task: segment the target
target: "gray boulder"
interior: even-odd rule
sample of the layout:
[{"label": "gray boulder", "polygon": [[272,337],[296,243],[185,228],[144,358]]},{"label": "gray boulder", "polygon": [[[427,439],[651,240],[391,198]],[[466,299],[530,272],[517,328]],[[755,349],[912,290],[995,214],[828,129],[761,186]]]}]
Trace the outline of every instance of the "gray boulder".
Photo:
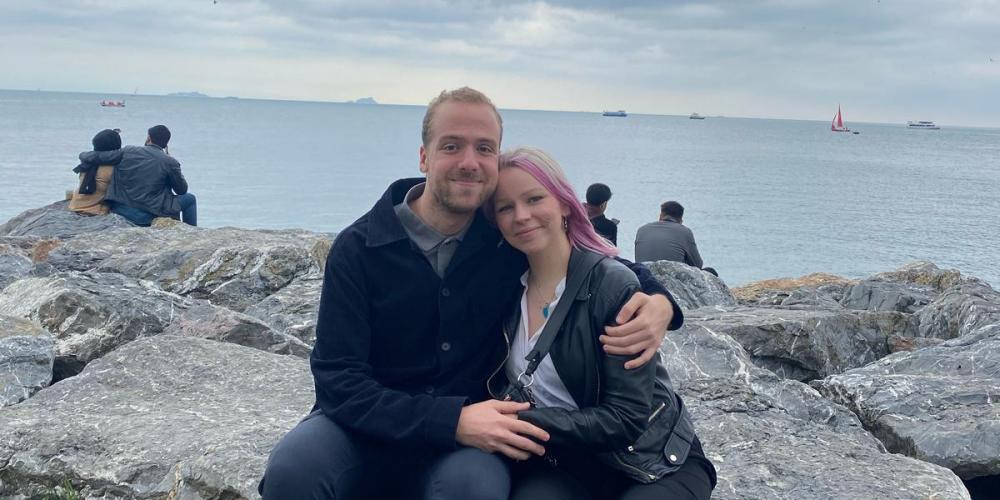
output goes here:
[{"label": "gray boulder", "polygon": [[54,339],[36,324],[26,320],[0,315],[0,407],[11,405],[26,399],[51,382],[53,365],[55,356]]},{"label": "gray boulder", "polygon": [[887,340],[890,335],[903,333],[906,337],[916,334],[916,323],[911,316],[893,312],[878,313],[838,310],[754,307],[737,306],[729,308],[718,307],[694,309],[685,313],[686,322],[732,336],[750,353],[754,362],[785,378],[806,381],[865,365],[889,354]]},{"label": "gray boulder", "polygon": [[755,282],[733,289],[733,293],[740,304],[754,306],[760,305],[767,306],[797,306],[801,308],[817,307],[827,309],[835,309],[840,307],[839,302],[843,296],[845,287],[853,285],[856,281],[824,273],[815,273],[797,278],[783,278],[766,280]]},{"label": "gray boulder", "polygon": [[932,263],[927,261],[917,261],[905,265],[895,271],[880,273],[874,275],[868,280],[925,286],[929,287],[940,292],[959,284],[963,279],[959,271],[955,270],[942,270]]},{"label": "gray boulder", "polygon": [[0,291],[11,283],[26,276],[31,272],[33,265],[32,261],[20,251],[7,245],[0,244]]},{"label": "gray boulder", "polygon": [[260,302],[248,308],[245,313],[260,320],[276,330],[293,336],[310,345],[315,343],[317,313],[322,289],[323,277],[320,273],[301,277]]},{"label": "gray boulder", "polygon": [[244,345],[272,352],[307,355],[309,348],[298,339],[276,331],[256,319],[212,304],[207,301],[183,297],[160,289],[152,282],[136,280],[119,274],[92,272],[81,273],[70,271],[49,277],[21,279],[0,292],[0,313],[35,321],[57,336],[57,355],[65,362],[87,363],[124,344],[139,338],[168,333],[194,336]]},{"label": "gray boulder", "polygon": [[747,352],[729,336],[701,325],[686,325],[680,330],[668,333],[661,350],[674,384],[691,412],[706,453],[718,469],[719,481],[712,497],[720,500],[775,498],[816,499],[893,498],[921,499],[932,498],[966,499],[970,496],[959,478],[945,468],[886,451],[879,442],[863,429],[856,416],[845,408],[824,399],[813,389],[796,381],[784,380],[753,364]]},{"label": "gray boulder", "polygon": [[720,305],[725,306],[736,305],[736,299],[725,283],[717,277],[707,272],[680,262],[666,261],[658,261],[645,263],[654,276],[668,289],[683,309]]},{"label": "gray boulder", "polygon": [[114,272],[138,279],[154,281],[164,290],[187,296],[211,300],[215,304],[242,311],[284,287],[297,277],[320,272],[322,248],[329,249],[329,236],[300,230],[271,231],[228,228],[215,229],[197,228],[170,220],[158,219],[154,227],[111,230],[96,234],[82,234],[65,242],[48,254],[47,263],[61,270]]},{"label": "gray boulder", "polygon": [[944,291],[931,303],[918,312],[920,337],[948,339],[962,336],[988,325],[1000,323],[1000,294],[987,284],[977,279],[970,278]]},{"label": "gray boulder", "polygon": [[848,286],[844,291],[844,295],[840,302],[845,308],[857,310],[880,311],[894,311],[906,313],[914,313],[930,303],[939,293],[932,286],[870,280],[865,280],[854,285]]},{"label": "gray boulder", "polygon": [[896,353],[867,366],[812,382],[814,386],[829,398],[852,409],[871,432],[883,442],[889,450],[950,468],[962,478],[969,479],[981,476],[1000,475],[1000,375],[1000,323],[981,328],[973,333],[920,350]]},{"label": "gray boulder", "polygon": [[240,346],[192,338],[165,336],[138,340],[90,364],[80,375],[46,388],[27,401],[0,411],[0,497],[40,495],[67,480],[83,497],[114,499],[137,498],[215,499],[260,498],[255,489],[272,446],[307,413],[313,401],[312,379],[307,362],[298,358],[276,355]]},{"label": "gray boulder", "polygon": [[100,232],[115,228],[135,227],[130,221],[116,214],[111,214],[104,216],[92,216],[82,215],[68,210],[68,201],[59,201],[44,207],[28,210],[11,219],[6,223],[0,226],[0,236],[33,236],[47,238],[67,239],[80,234]]}]

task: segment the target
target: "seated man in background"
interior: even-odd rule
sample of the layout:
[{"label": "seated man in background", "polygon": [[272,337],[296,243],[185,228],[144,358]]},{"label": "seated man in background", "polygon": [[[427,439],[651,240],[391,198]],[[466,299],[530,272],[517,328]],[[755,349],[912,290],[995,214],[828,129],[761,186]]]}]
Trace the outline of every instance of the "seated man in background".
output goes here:
[{"label": "seated man in background", "polygon": [[167,145],[172,134],[165,125],[156,125],[148,130],[148,135],[144,146],[125,146],[115,158],[108,159],[108,163],[115,165],[115,173],[109,185],[106,198],[111,211],[123,216],[138,225],[149,226],[154,217],[168,217],[179,219],[193,226],[197,226],[197,204],[195,196],[188,192],[188,185],[181,171],[179,162],[168,154]]},{"label": "seated man in background", "polygon": [[93,151],[87,151],[80,154],[80,164],[73,171],[79,174],[80,185],[73,193],[69,206],[69,210],[86,215],[106,215],[109,210],[104,201],[108,186],[113,174],[114,166],[102,163],[103,156],[110,156],[106,153],[121,150],[121,137],[116,131],[109,129],[104,129],[92,138]]},{"label": "seated man in background", "polygon": [[676,201],[667,201],[661,205],[659,221],[646,224],[637,230],[635,245],[635,258],[637,262],[644,262],[664,260],[680,262],[701,269],[703,262],[698,250],[692,231],[683,224],[684,207]]},{"label": "seated man in background", "polygon": [[617,245],[617,225],[619,221],[616,219],[608,219],[604,214],[612,194],[610,189],[607,185],[600,183],[595,183],[588,187],[586,194],[586,202],[584,205],[587,211],[588,218],[598,234],[610,241],[613,245]]}]

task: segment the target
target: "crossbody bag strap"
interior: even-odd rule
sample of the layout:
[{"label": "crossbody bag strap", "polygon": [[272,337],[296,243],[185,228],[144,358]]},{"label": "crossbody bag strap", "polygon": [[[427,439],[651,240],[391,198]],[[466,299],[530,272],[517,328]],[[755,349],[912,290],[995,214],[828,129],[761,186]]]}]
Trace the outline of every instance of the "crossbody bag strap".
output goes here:
[{"label": "crossbody bag strap", "polygon": [[524,376],[530,377],[549,351],[562,324],[571,308],[577,294],[582,285],[597,264],[606,257],[603,255],[587,251],[578,251],[581,260],[575,267],[574,272],[568,277],[567,284],[553,313],[549,318],[534,347],[525,358],[528,362],[526,369],[518,378],[519,383]]}]

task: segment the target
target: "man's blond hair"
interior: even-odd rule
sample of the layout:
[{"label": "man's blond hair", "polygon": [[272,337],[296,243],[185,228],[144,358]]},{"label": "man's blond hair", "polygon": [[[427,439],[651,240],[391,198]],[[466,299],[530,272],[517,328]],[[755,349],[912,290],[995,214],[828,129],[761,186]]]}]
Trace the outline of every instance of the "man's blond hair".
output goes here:
[{"label": "man's blond hair", "polygon": [[503,125],[502,119],[497,109],[493,103],[486,95],[479,91],[466,86],[452,90],[444,90],[435,98],[429,103],[423,120],[422,131],[422,143],[426,149],[430,146],[432,122],[438,107],[444,103],[451,101],[469,103],[483,104],[488,105],[493,112],[500,127],[501,137],[502,139]]}]

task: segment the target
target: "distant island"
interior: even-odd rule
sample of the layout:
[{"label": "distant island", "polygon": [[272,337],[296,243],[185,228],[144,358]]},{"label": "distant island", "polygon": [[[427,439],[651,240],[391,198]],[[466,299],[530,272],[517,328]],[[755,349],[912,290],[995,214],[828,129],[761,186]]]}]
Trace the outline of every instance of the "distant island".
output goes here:
[{"label": "distant island", "polygon": [[347,103],[358,104],[379,104],[371,97],[365,97],[352,101],[347,101]]},{"label": "distant island", "polygon": [[168,96],[189,97],[208,97],[210,96],[194,91],[189,92],[176,92],[167,94]]}]

